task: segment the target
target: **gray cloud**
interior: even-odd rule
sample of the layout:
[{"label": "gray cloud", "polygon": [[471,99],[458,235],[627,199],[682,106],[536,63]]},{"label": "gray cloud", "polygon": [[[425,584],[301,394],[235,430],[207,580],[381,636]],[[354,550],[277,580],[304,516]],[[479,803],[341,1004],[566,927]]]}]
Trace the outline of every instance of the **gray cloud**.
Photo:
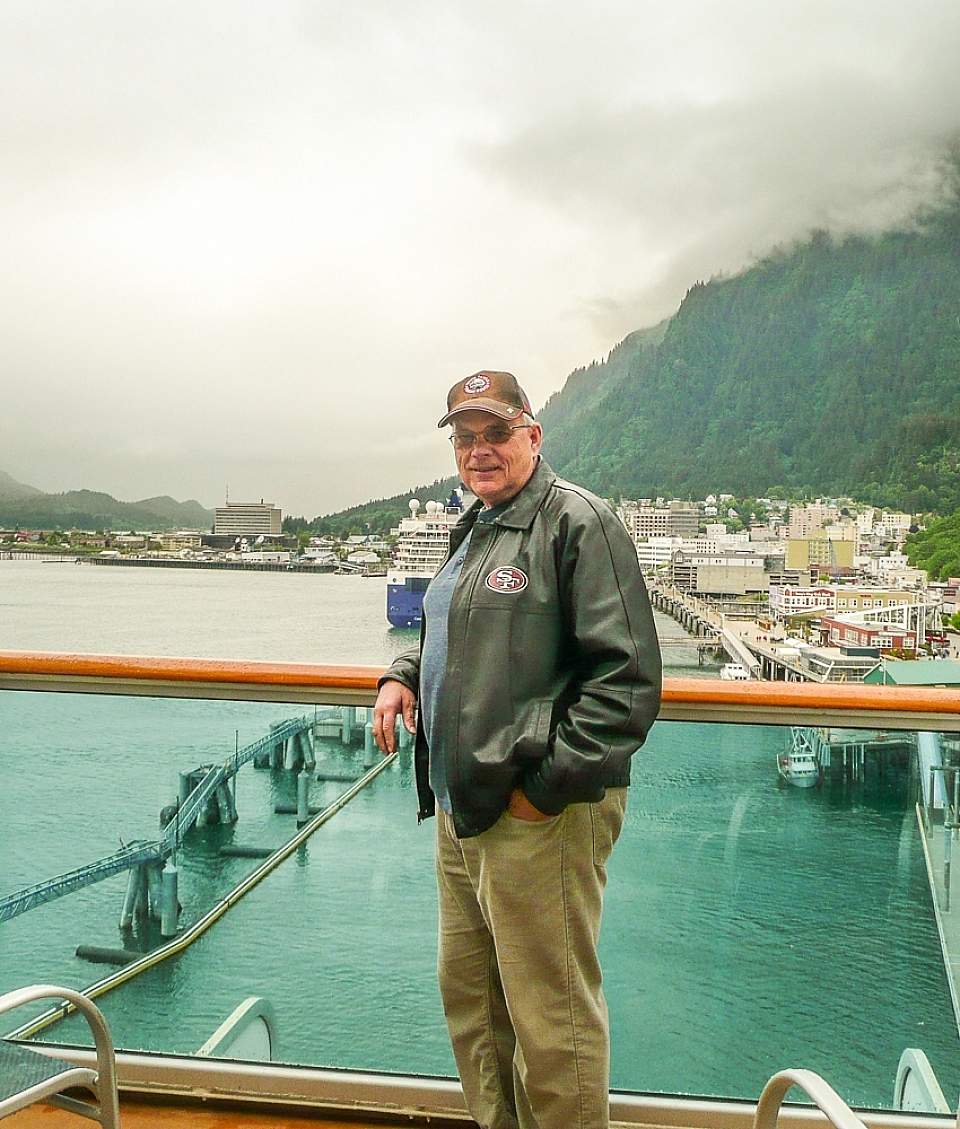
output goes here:
[{"label": "gray cloud", "polygon": [[906,9],[887,0],[686,0],[667,6],[612,0],[590,5],[344,2],[213,0],[205,5],[9,0],[0,41],[0,132],[5,152],[0,194],[0,330],[4,341],[0,468],[47,489],[99,488],[126,498],[166,492],[215,504],[229,481],[232,496],[270,497],[292,512],[316,513],[446,474],[451,456],[433,426],[447,385],[479,367],[510,367],[541,403],[578,364],[604,354],[625,333],[671,312],[692,280],[731,270],[814,227],[860,232],[895,225],[942,196],[944,147],[960,130],[960,5],[922,0]]}]

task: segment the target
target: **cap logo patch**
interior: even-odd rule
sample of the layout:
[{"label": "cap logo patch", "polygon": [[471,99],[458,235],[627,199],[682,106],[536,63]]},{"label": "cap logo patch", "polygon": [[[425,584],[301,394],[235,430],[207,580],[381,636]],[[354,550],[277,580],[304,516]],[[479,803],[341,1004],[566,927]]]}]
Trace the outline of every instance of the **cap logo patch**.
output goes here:
[{"label": "cap logo patch", "polygon": [[463,386],[464,392],[470,395],[479,395],[486,391],[490,388],[491,384],[490,380],[486,377],[478,374],[473,376],[466,381]]},{"label": "cap logo patch", "polygon": [[505,566],[496,569],[489,573],[484,582],[486,587],[492,591],[510,594],[515,594],[520,592],[528,586],[528,577],[524,572],[514,566]]}]

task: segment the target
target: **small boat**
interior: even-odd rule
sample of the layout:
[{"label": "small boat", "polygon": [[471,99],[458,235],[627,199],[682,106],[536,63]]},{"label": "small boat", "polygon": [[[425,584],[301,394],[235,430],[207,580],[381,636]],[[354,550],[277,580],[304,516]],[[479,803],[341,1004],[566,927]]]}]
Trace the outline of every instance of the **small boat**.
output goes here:
[{"label": "small boat", "polygon": [[777,766],[780,777],[788,783],[801,788],[810,788],[820,783],[822,774],[820,763],[809,742],[807,731],[801,727],[791,727],[791,748],[777,756]]},{"label": "small boat", "polygon": [[724,680],[749,680],[750,676],[745,666],[740,663],[726,663],[721,666],[719,677]]}]

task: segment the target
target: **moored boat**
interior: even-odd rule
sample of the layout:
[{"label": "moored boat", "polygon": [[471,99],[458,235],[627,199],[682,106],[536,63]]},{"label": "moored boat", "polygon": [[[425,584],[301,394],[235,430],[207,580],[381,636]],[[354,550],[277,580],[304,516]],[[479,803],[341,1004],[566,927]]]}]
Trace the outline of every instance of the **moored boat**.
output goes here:
[{"label": "moored boat", "polygon": [[801,727],[791,727],[791,743],[789,749],[777,755],[777,766],[780,777],[787,782],[797,787],[808,788],[818,784],[822,776],[822,767],[808,739],[807,731]]},{"label": "moored boat", "polygon": [[722,680],[741,681],[749,680],[750,675],[746,668],[743,664],[734,662],[722,664],[719,675]]}]

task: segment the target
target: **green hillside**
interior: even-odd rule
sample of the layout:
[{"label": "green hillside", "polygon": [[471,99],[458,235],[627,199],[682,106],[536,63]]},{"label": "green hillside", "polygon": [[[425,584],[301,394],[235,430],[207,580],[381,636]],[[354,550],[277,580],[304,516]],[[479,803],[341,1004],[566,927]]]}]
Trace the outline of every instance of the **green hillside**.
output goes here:
[{"label": "green hillside", "polygon": [[933,580],[946,580],[952,577],[960,577],[960,509],[951,514],[932,522],[923,530],[908,536],[905,547],[911,566],[925,569]]},{"label": "green hillside", "polygon": [[20,482],[4,471],[0,470],[0,500],[17,500],[34,497],[42,496],[43,492],[37,488]]},{"label": "green hillside", "polygon": [[159,531],[183,528],[207,530],[212,527],[213,513],[195,501],[179,502],[165,496],[128,503],[119,501],[108,494],[84,490],[55,494],[33,493],[7,494],[0,482],[0,526],[52,530],[141,529]]},{"label": "green hillside", "polygon": [[595,399],[567,414],[556,442],[547,434],[546,454],[564,474],[603,494],[700,496],[720,490],[751,496],[781,489],[809,494],[842,493],[912,510],[950,510],[960,503],[960,210],[931,219],[922,230],[834,242],[821,233],[802,245],[773,255],[737,277],[692,286],[658,346],[643,351],[620,377],[604,382]]},{"label": "green hillside", "polygon": [[[560,473],[604,495],[701,497],[724,491],[742,497],[774,493],[792,496],[849,495],[884,506],[944,513],[960,508],[960,201],[951,209],[918,221],[913,230],[836,241],[821,232],[795,247],[777,250],[740,275],[693,284],[675,315],[658,326],[631,334],[602,361],[574,371],[542,410],[546,457]],[[332,530],[388,527],[404,515],[410,495],[441,497],[454,482],[450,479],[328,516],[321,524]]]}]

